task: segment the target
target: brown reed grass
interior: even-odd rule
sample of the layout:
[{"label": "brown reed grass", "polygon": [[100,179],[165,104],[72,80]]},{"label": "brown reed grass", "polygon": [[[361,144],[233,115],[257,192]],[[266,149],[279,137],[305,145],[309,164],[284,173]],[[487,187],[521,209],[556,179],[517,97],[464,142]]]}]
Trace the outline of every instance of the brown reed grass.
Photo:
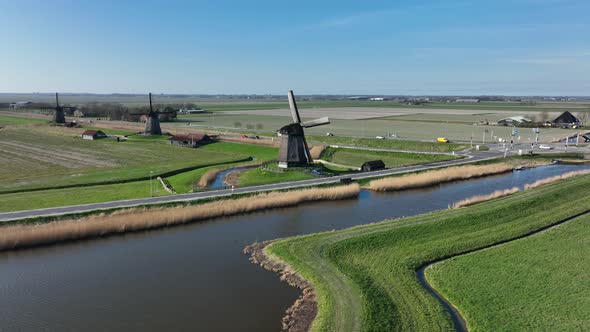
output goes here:
[{"label": "brown reed grass", "polygon": [[569,172],[559,175],[535,181],[535,182],[528,184],[525,185],[525,189],[530,189],[538,187],[547,184],[562,180],[568,179],[573,177],[585,175],[590,174],[590,170],[578,170],[580,171],[575,171]]},{"label": "brown reed grass", "polygon": [[310,152],[312,159],[319,159],[326,148],[324,145],[315,145],[310,148]]},{"label": "brown reed grass", "polygon": [[147,230],[205,220],[218,217],[234,215],[267,209],[292,206],[307,202],[326,200],[337,200],[357,197],[360,191],[358,184],[325,188],[313,188],[282,192],[261,193],[254,196],[235,199],[217,201],[198,205],[169,208],[134,208],[118,211],[108,215],[103,214],[42,224],[29,225],[13,225],[0,227],[0,250],[9,250],[19,248],[52,244],[60,242],[105,236],[105,235]]},{"label": "brown reed grass", "polygon": [[202,188],[210,186],[215,180],[221,169],[215,168],[206,171],[201,177],[198,182],[198,186]]},{"label": "brown reed grass", "polygon": [[521,190],[517,187],[512,187],[512,188],[501,190],[497,190],[489,194],[477,195],[470,197],[454,203],[449,207],[453,209],[472,205],[493,199],[510,195],[518,192]]},{"label": "brown reed grass", "polygon": [[391,191],[426,187],[435,185],[441,183],[458,180],[462,180],[496,174],[504,173],[512,170],[513,166],[506,163],[498,163],[500,164],[480,165],[470,165],[453,167],[437,170],[433,170],[416,174],[411,174],[398,177],[392,177],[371,181],[367,187],[368,189],[376,191]]}]

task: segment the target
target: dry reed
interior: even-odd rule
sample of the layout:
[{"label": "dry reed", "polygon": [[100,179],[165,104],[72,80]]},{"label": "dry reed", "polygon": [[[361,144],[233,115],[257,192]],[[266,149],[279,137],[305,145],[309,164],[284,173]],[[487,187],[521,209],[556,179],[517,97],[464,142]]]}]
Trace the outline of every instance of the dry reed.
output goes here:
[{"label": "dry reed", "polygon": [[454,209],[458,208],[472,205],[476,204],[493,199],[510,195],[516,193],[520,191],[518,187],[512,187],[512,188],[501,190],[497,190],[489,194],[480,195],[476,195],[462,200],[454,203],[452,205],[450,208]]},{"label": "dry reed", "polygon": [[113,234],[146,230],[210,219],[217,217],[227,216],[274,208],[293,206],[306,202],[325,200],[335,200],[351,198],[358,196],[360,189],[356,183],[351,185],[326,188],[314,188],[283,192],[275,192],[265,193],[233,200],[224,200],[196,205],[171,208],[135,208],[118,211],[108,215],[101,214],[77,219],[70,219],[43,224],[29,225],[15,225],[0,227],[0,250],[6,250],[51,244],[64,241],[83,239]]},{"label": "dry reed", "polygon": [[202,188],[210,186],[215,180],[221,169],[214,168],[206,171],[201,177],[198,182],[198,186]]},{"label": "dry reed", "polygon": [[324,145],[315,145],[311,147],[310,152],[312,159],[319,159],[326,148]]},{"label": "dry reed", "polygon": [[542,185],[551,183],[562,180],[567,179],[578,176],[590,174],[590,170],[581,170],[579,171],[574,171],[565,173],[561,175],[554,176],[539,180],[532,183],[528,184],[525,185],[525,189],[530,189],[538,187]]},{"label": "dry reed", "polygon": [[391,191],[426,187],[435,185],[441,183],[458,180],[462,180],[479,177],[507,172],[514,168],[510,165],[503,162],[498,164],[482,165],[471,165],[452,167],[439,170],[433,170],[422,173],[405,175],[404,176],[387,178],[371,181],[368,186],[368,189],[376,191]]}]

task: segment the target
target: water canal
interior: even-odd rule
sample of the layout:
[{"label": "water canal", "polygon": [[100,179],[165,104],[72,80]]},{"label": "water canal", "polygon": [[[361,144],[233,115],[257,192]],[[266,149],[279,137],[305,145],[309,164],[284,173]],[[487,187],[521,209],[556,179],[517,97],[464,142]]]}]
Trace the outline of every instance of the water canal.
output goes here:
[{"label": "water canal", "polygon": [[475,195],[530,183],[542,178],[589,166],[553,165],[468,181],[445,184],[428,189],[406,191],[399,193],[375,193],[363,191],[358,199],[332,202],[323,202],[220,219],[156,231],[131,234],[0,254],[0,330],[39,331],[126,331],[131,330],[154,331],[278,331],[284,311],[298,296],[298,290],[283,283],[272,273],[250,263],[242,251],[243,247],[253,242],[348,227],[397,217],[413,215],[446,208],[452,202]]}]

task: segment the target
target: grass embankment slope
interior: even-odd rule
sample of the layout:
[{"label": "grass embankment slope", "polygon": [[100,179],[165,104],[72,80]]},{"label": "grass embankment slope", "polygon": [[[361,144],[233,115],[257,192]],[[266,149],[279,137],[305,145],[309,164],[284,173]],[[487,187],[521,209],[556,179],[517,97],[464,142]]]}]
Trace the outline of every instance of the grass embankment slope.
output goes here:
[{"label": "grass embankment slope", "polygon": [[438,302],[419,284],[415,271],[425,264],[523,235],[586,210],[590,204],[590,198],[586,194],[590,181],[590,176],[584,176],[529,190],[516,194],[465,208],[441,211],[429,214],[357,227],[344,230],[279,240],[267,247],[266,251],[272,258],[282,260],[312,283],[317,293],[319,313],[313,325],[313,331],[409,331],[452,330],[453,326],[448,314]]},{"label": "grass embankment slope", "polygon": [[410,165],[435,162],[455,159],[454,156],[442,154],[424,154],[416,153],[394,152],[388,152],[361,150],[342,148],[337,148],[327,147],[322,153],[320,157],[322,159],[336,164],[359,167],[365,162],[373,160],[382,160],[388,168],[406,166]]},{"label": "grass embankment slope", "polygon": [[563,331],[586,330],[590,329],[590,259],[590,215],[584,215],[545,232],[492,248],[450,259],[429,267],[425,272],[428,281],[463,313],[470,331],[523,331],[527,330],[544,331]]},{"label": "grass embankment slope", "polygon": [[443,143],[401,140],[389,139],[380,139],[362,138],[327,136],[310,136],[306,139],[311,142],[319,142],[334,145],[342,145],[363,147],[389,149],[394,149],[414,151],[437,152],[448,152],[466,150],[470,144]]}]

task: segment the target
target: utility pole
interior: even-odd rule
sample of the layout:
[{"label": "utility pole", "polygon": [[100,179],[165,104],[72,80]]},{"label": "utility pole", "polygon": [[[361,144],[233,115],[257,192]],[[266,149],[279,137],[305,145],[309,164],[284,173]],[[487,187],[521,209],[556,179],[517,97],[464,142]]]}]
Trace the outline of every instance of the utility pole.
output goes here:
[{"label": "utility pole", "polygon": [[152,181],[153,171],[150,171],[150,181],[149,179],[150,187],[150,197],[153,197],[153,190]]}]

